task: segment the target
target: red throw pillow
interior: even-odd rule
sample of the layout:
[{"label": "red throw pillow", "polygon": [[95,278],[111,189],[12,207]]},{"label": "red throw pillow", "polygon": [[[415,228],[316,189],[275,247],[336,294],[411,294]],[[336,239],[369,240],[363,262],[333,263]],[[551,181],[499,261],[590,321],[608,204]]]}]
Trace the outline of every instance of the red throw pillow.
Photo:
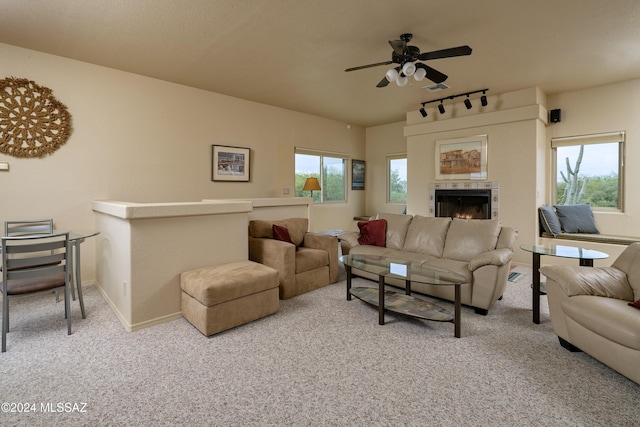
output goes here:
[{"label": "red throw pillow", "polygon": [[[273,235],[275,239],[289,243],[290,243],[295,245],[290,236],[288,229],[285,227],[274,224],[272,226]],[[296,250],[298,249],[296,244]]]},{"label": "red throw pillow", "polygon": [[637,300],[633,302],[629,303],[628,304],[628,305],[634,307],[638,309],[640,309],[640,299]]},{"label": "red throw pillow", "polygon": [[385,247],[386,239],[386,231],[387,221],[383,219],[379,219],[377,220],[362,221],[357,223],[360,230],[360,235],[358,238],[358,242],[362,245],[370,245],[374,246]]}]

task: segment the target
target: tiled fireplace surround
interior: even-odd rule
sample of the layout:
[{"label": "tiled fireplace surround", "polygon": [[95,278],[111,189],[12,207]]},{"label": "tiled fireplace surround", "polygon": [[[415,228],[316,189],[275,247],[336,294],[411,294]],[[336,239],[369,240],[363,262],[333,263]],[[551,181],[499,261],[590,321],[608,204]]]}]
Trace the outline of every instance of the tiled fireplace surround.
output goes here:
[{"label": "tiled fireplace surround", "polygon": [[436,190],[456,190],[460,191],[469,190],[476,190],[480,189],[491,190],[491,204],[490,219],[500,219],[500,211],[499,182],[495,181],[484,181],[480,182],[474,181],[443,181],[441,182],[434,182],[429,184],[428,209],[428,216],[433,217],[436,213]]}]

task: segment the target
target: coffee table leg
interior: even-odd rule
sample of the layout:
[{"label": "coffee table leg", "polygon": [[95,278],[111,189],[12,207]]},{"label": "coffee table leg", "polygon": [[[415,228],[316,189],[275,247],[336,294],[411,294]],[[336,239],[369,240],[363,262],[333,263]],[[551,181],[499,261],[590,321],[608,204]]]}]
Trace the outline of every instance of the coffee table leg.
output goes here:
[{"label": "coffee table leg", "polygon": [[592,259],[585,259],[581,258],[579,261],[579,265],[582,266],[593,267],[594,263],[594,260]]},{"label": "coffee table leg", "polygon": [[346,280],[346,298],[349,302],[351,299],[351,293],[350,291],[352,283],[352,274],[351,267],[346,265],[346,263],[345,262]]},{"label": "coffee table leg", "polygon": [[380,275],[379,278],[379,299],[378,303],[379,313],[379,325],[385,325],[384,316],[385,307],[384,309],[385,302],[384,295],[384,286],[385,288],[384,280],[384,276]]},{"label": "coffee table leg", "polygon": [[540,321],[540,271],[539,273],[540,265],[540,259],[541,255],[537,253],[533,253],[533,312],[533,322],[539,325]]},{"label": "coffee table leg", "polygon": [[455,285],[455,297],[454,320],[454,329],[456,339],[461,337],[461,285]]},{"label": "coffee table leg", "polygon": [[406,295],[411,295],[411,280],[406,280],[405,283]]}]

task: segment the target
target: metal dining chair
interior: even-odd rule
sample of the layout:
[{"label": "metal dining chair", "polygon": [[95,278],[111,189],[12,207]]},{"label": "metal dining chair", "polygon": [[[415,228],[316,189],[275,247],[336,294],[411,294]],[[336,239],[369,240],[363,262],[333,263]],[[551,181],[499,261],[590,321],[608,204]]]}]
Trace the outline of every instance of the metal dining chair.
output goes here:
[{"label": "metal dining chair", "polygon": [[49,234],[53,234],[53,219],[44,219],[40,220],[27,220],[5,221],[4,226],[4,236],[19,236],[30,235]]},{"label": "metal dining chair", "polygon": [[9,331],[9,300],[31,294],[50,292],[56,290],[64,290],[65,314],[67,321],[67,333],[71,335],[70,290],[70,285],[68,269],[71,252],[69,241],[69,233],[63,233],[44,235],[9,237],[2,237],[2,281],[0,285],[2,289],[2,352],[6,352],[6,336]]},{"label": "metal dining chair", "polygon": [[[48,234],[53,234],[53,218],[48,219],[34,220],[19,220],[5,221],[4,226],[4,236],[26,236]],[[59,292],[56,292],[56,302],[60,302]],[[72,287],[72,296],[75,300],[75,295]]]}]

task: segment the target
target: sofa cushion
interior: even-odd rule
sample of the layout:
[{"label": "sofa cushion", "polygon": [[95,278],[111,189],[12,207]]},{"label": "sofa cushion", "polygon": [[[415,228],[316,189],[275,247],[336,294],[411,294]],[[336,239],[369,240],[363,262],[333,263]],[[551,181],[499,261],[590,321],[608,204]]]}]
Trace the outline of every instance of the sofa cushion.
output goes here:
[{"label": "sofa cushion", "polygon": [[544,206],[539,208],[539,212],[540,222],[542,226],[544,231],[553,235],[558,236],[562,231],[560,222],[556,213],[553,208],[548,204]]},{"label": "sofa cushion", "polygon": [[308,218],[289,218],[275,221],[259,220],[251,220],[249,223],[249,233],[251,237],[260,238],[274,238],[273,233],[273,223],[287,228],[292,241],[297,246],[303,245],[304,235],[308,230]]},{"label": "sofa cushion", "polygon": [[412,215],[380,213],[376,216],[376,219],[384,219],[387,221],[386,242],[386,248],[393,249],[402,250],[409,225],[412,220]]},{"label": "sofa cushion", "polygon": [[473,272],[470,271],[466,262],[458,261],[450,259],[442,258],[434,258],[424,263],[427,265],[444,269],[461,275],[465,278],[465,283],[471,283],[473,280]]},{"label": "sofa cushion", "polygon": [[295,261],[295,269],[296,274],[302,273],[308,271],[327,266],[329,265],[329,255],[327,251],[319,249],[300,247],[298,252],[296,252]]},{"label": "sofa cushion", "polygon": [[640,299],[633,302],[628,303],[628,305],[638,309],[640,309]]},{"label": "sofa cushion", "polygon": [[627,305],[627,301],[612,298],[593,296],[579,295],[567,299],[561,303],[563,312],[571,319],[586,329],[607,339],[632,349],[640,350],[640,313]]},{"label": "sofa cushion", "polygon": [[556,211],[561,225],[562,231],[570,233],[587,233],[600,234],[596,226],[590,203],[584,203],[586,204],[568,205],[555,205]]},{"label": "sofa cushion", "polygon": [[499,221],[494,220],[462,219],[454,218],[450,226],[447,233],[445,245],[443,253],[444,258],[468,262],[476,256],[484,252],[495,249],[497,243],[501,228]]},{"label": "sofa cushion", "polygon": [[412,252],[441,257],[443,252],[448,229],[451,222],[451,218],[426,217],[415,215],[409,225],[404,244],[403,251]]},{"label": "sofa cushion", "polygon": [[359,245],[370,245],[382,247],[385,247],[387,222],[383,219],[379,219],[377,220],[362,221],[357,223],[357,225],[360,230],[360,234],[358,238]]}]

